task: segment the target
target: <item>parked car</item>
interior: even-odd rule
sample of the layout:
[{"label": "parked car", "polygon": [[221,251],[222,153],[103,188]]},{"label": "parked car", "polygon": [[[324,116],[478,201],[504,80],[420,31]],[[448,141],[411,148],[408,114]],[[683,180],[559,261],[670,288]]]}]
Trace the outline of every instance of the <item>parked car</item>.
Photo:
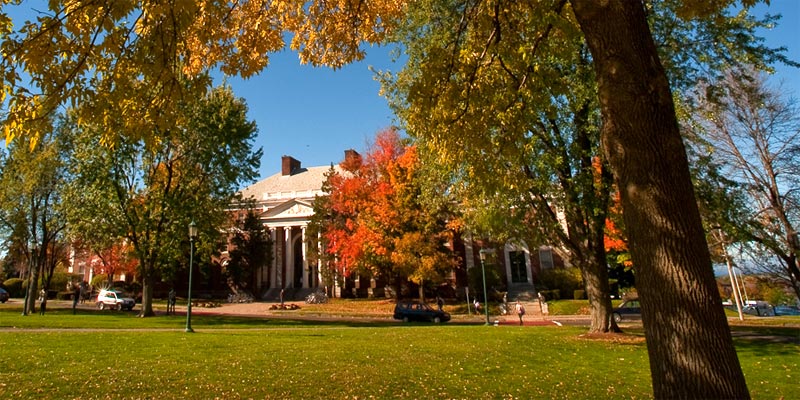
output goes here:
[{"label": "parked car", "polygon": [[743,313],[756,316],[774,316],[775,314],[772,305],[765,301],[750,300],[746,302],[742,310]]},{"label": "parked car", "polygon": [[773,307],[774,315],[777,316],[800,316],[800,308],[795,306],[780,305]]},{"label": "parked car", "polygon": [[638,299],[631,299],[625,301],[617,307],[612,310],[612,317],[614,321],[618,323],[624,320],[637,320],[641,319],[641,311],[640,304]]},{"label": "parked car", "polygon": [[1,288],[0,289],[0,303],[4,303],[9,300],[10,295],[9,294],[5,289]]},{"label": "parked car", "polygon": [[402,320],[405,322],[414,321],[422,321],[438,323],[449,321],[451,317],[449,313],[434,309],[425,303],[417,301],[398,301],[395,307],[393,318],[395,319]]},{"label": "parked car", "polygon": [[104,289],[99,292],[97,299],[97,307],[102,310],[106,308],[125,310],[132,310],[135,304],[135,300],[129,297],[125,297],[122,292],[108,289]]}]

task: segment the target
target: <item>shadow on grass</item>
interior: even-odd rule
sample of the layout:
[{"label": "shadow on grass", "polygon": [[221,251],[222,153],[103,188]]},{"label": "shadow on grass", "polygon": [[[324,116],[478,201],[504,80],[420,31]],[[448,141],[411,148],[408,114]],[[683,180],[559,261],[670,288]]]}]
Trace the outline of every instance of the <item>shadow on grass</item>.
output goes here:
[{"label": "shadow on grass", "polygon": [[[139,310],[128,311],[102,310],[86,307],[76,309],[74,315],[71,307],[48,307],[44,316],[34,312],[26,316],[21,316],[21,307],[0,307],[0,328],[43,329],[180,329],[185,326],[186,314],[180,312],[176,314],[168,315],[161,313],[151,317],[139,318]],[[308,327],[316,326],[337,327],[395,327],[399,326],[432,327],[442,325],[429,323],[404,323],[389,319],[374,319],[354,317],[286,315],[268,315],[248,316],[200,313],[192,313],[192,327],[196,329],[250,329]]]}]

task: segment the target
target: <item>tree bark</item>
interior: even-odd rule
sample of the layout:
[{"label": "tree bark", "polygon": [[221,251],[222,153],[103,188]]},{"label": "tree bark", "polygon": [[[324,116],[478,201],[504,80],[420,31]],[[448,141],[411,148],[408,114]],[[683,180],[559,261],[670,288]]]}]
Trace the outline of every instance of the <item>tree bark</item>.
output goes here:
[{"label": "tree bark", "polygon": [[150,278],[143,278],[142,281],[142,307],[139,316],[144,317],[154,316],[155,314],[152,307],[153,293],[154,283],[154,279]]},{"label": "tree bark", "polygon": [[595,66],[603,121],[602,144],[621,194],[624,218],[628,231],[647,342],[655,398],[750,398],[715,283],[709,254],[691,182],[685,150],[680,135],[668,80],[659,59],[641,1],[621,0],[571,0],[575,14],[589,46]]}]

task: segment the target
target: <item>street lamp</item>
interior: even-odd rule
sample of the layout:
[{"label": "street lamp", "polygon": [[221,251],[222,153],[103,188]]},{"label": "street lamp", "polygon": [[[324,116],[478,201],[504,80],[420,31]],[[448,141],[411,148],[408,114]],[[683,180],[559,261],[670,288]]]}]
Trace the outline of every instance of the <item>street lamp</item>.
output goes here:
[{"label": "street lamp", "polygon": [[193,219],[189,225],[190,253],[189,275],[188,296],[187,312],[186,325],[185,332],[189,333],[194,332],[191,326],[191,320],[192,300],[191,296],[192,288],[192,274],[194,242],[198,235],[198,229]]},{"label": "street lamp", "polygon": [[484,307],[485,311],[486,321],[485,325],[490,325],[488,310],[488,295],[486,286],[485,265],[486,254],[494,252],[486,249],[480,249],[479,254],[482,270],[483,289],[484,297]]}]

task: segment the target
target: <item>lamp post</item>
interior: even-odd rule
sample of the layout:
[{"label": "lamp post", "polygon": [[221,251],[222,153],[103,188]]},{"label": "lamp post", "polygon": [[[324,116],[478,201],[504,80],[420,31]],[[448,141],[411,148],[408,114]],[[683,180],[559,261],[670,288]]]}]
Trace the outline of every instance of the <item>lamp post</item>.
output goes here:
[{"label": "lamp post", "polygon": [[190,253],[189,276],[187,312],[187,315],[185,332],[189,333],[194,332],[191,326],[191,320],[192,300],[191,296],[192,288],[193,252],[194,246],[194,242],[198,235],[198,229],[193,219],[189,225]]},{"label": "lamp post", "polygon": [[482,276],[483,285],[484,301],[484,307],[486,319],[485,325],[490,325],[488,309],[488,295],[486,286],[485,267],[484,263],[486,258],[486,253],[492,253],[492,251],[485,249],[481,249],[479,252],[480,262],[481,260]]}]

